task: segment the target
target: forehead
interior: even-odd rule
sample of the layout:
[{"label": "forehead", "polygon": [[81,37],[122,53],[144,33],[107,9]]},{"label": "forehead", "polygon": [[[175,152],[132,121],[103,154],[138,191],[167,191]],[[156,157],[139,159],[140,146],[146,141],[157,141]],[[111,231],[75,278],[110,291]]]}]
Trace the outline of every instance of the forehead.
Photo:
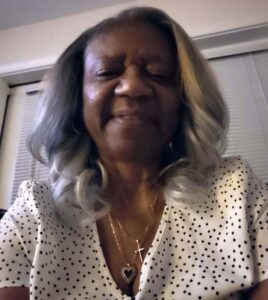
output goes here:
[{"label": "forehead", "polygon": [[124,56],[125,54],[134,55],[143,58],[158,59],[169,62],[171,59],[173,62],[176,57],[176,48],[175,44],[171,39],[171,34],[168,34],[151,24],[136,22],[124,22],[122,23],[116,24],[104,32],[96,35],[89,43],[86,50],[86,56],[103,57],[109,58]]}]

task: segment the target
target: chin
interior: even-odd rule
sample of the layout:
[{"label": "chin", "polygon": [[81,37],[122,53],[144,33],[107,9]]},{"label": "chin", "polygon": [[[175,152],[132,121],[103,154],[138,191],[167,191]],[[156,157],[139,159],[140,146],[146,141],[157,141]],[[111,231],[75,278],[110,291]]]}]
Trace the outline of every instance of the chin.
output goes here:
[{"label": "chin", "polygon": [[133,143],[131,146],[130,143],[126,143],[120,147],[116,147],[116,148],[110,150],[110,158],[114,160],[131,163],[143,163],[145,164],[152,161],[153,157],[158,157],[158,155],[156,155],[156,149],[152,149],[152,148],[147,141],[147,145],[141,144],[142,146],[137,147],[137,143]]}]

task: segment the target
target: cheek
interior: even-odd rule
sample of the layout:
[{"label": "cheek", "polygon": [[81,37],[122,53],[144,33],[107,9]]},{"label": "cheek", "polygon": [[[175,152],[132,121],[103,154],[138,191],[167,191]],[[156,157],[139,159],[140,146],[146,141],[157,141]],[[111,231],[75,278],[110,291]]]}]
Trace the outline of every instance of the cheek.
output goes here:
[{"label": "cheek", "polygon": [[83,116],[86,127],[93,139],[100,133],[107,120],[107,117],[109,113],[109,106],[110,108],[109,100],[110,102],[109,92],[104,87],[100,87],[95,84],[84,85],[83,92]]},{"label": "cheek", "polygon": [[171,93],[165,97],[164,96],[164,100],[162,103],[162,109],[163,113],[169,121],[173,120],[177,120],[178,121],[180,110],[180,106],[181,106],[180,102],[181,102],[180,96],[176,93],[175,95],[173,91],[173,93]]},{"label": "cheek", "polygon": [[95,127],[97,126],[96,121],[96,119],[98,115],[98,102],[99,94],[98,90],[93,87],[84,87],[83,92],[83,118],[87,129],[92,136],[94,128]]},{"label": "cheek", "polygon": [[91,84],[84,84],[83,91],[83,96],[84,104],[89,105],[95,105],[96,101],[99,99],[100,99],[101,89],[96,86],[97,85]]},{"label": "cheek", "polygon": [[162,115],[164,126],[165,135],[169,138],[175,133],[178,127],[178,123],[180,122],[180,113],[181,103],[180,105],[181,100],[179,96],[173,92],[168,95],[168,94],[163,98],[164,100],[162,103]]}]

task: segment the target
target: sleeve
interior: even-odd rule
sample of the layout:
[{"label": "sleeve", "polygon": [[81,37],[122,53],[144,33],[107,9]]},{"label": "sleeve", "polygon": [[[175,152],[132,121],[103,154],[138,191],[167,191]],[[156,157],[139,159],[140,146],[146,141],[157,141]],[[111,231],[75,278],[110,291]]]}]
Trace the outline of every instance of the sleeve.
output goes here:
[{"label": "sleeve", "polygon": [[255,264],[255,282],[257,283],[266,279],[268,279],[268,189],[267,184],[262,183],[253,173],[248,164],[246,168],[246,173],[248,173],[248,190],[247,192],[248,196],[247,205],[248,211],[247,215],[249,227],[249,233],[251,241],[251,245],[252,253]]},{"label": "sleeve", "polygon": [[29,279],[31,267],[31,262],[29,258],[27,246],[31,241],[24,229],[32,230],[32,221],[30,217],[29,210],[26,204],[26,194],[27,184],[22,184],[20,188],[16,199],[14,203],[6,213],[0,222],[0,288],[15,286],[20,286],[29,287]]}]

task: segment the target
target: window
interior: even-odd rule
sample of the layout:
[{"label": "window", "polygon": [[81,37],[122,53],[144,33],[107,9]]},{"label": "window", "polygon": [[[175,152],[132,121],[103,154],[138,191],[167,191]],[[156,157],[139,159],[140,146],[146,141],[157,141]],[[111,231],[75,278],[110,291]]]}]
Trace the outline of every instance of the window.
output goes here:
[{"label": "window", "polygon": [[228,134],[228,146],[225,156],[236,155],[240,155],[249,161],[255,173],[263,180],[268,183],[268,52],[261,52],[259,53],[242,55],[212,60],[211,65],[217,78],[225,100],[228,106],[230,115],[230,126]]}]

